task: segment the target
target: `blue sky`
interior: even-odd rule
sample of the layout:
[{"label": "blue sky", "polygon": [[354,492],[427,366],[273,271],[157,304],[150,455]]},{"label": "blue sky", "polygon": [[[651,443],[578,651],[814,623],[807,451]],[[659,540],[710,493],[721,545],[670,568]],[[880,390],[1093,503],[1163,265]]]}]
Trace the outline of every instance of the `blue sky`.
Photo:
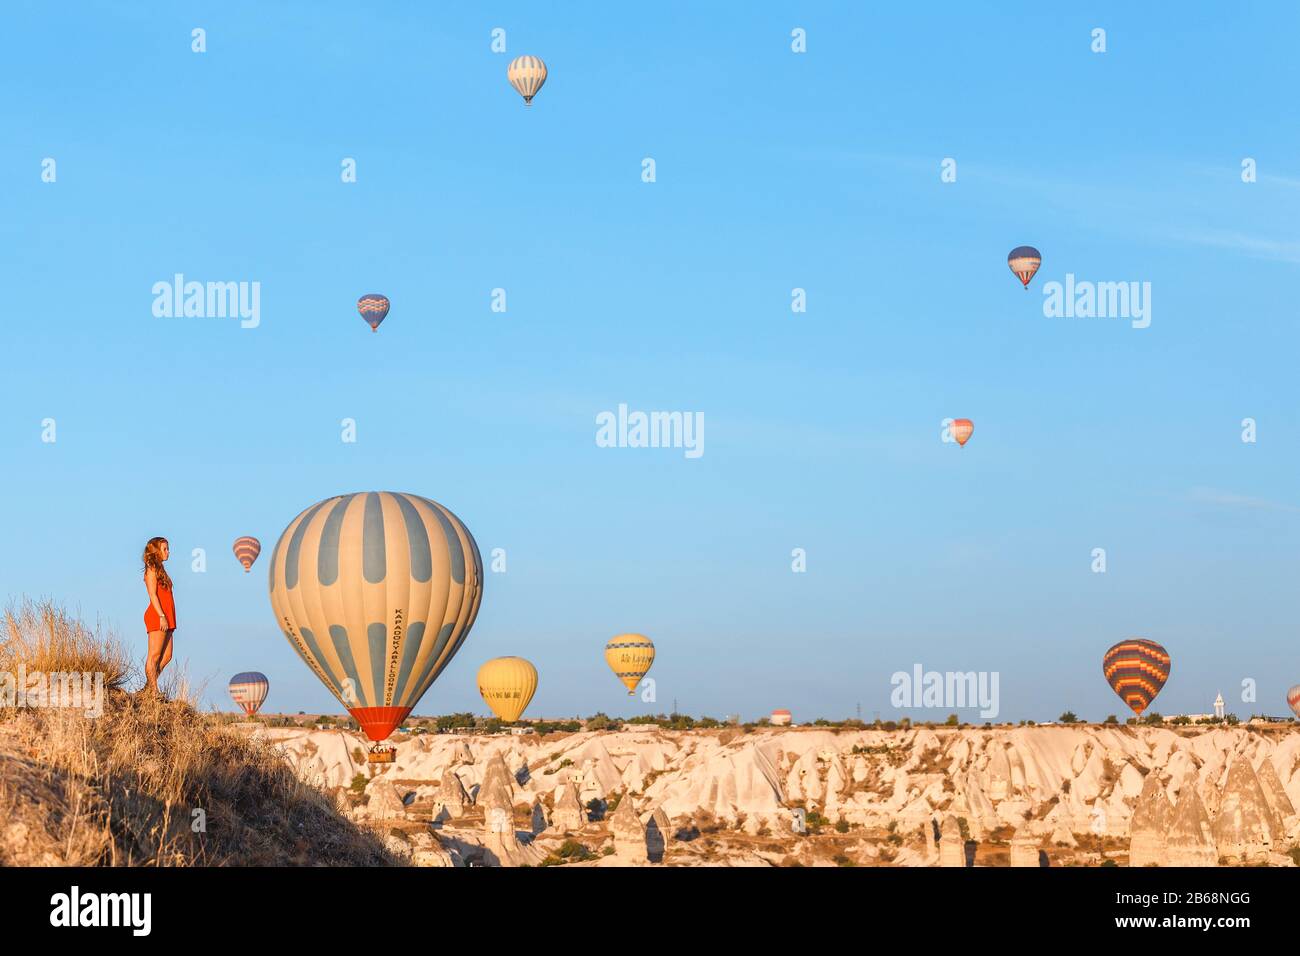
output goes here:
[{"label": "blue sky", "polygon": [[[1124,636],[1151,637],[1171,650],[1174,671],[1154,710],[1202,712],[1221,688],[1230,710],[1284,712],[1283,691],[1300,680],[1291,608],[1300,520],[1295,374],[1300,144],[1294,117],[1296,6],[1052,9],[1025,3],[939,14],[856,4],[667,4],[616,11],[597,3],[430,4],[93,4],[56,19],[42,3],[11,4],[0,37],[7,120],[0,144],[2,270],[20,307],[0,331],[5,594],[55,598],[144,648],[139,552],[151,534],[171,539],[179,616],[177,655],[220,707],[232,673],[257,668],[271,678],[267,710],[338,709],[274,626],[262,563],[246,576],[228,550],[236,535],[256,534],[267,552],[300,509],[333,493],[391,488],[433,497],[460,515],[486,553],[505,547],[509,571],[491,575],[472,636],[416,712],[483,711],[473,674],[489,656],[526,655],[542,674],[530,715],[667,710],[754,716],[787,706],[797,717],[944,716],[889,707],[890,674],[913,668],[999,671],[1002,718],[1052,719],[1067,707],[1096,720],[1123,707],[1100,677],[1101,653]],[[595,415],[618,407],[703,412],[706,453],[595,447]],[[1042,288],[1065,278],[1152,283],[1152,323],[1044,317]],[[187,279],[261,283],[261,324],[152,316],[154,282]],[[600,657],[608,637],[631,629],[655,639],[658,704],[630,703]],[[544,58],[550,78],[529,110],[505,82],[507,61],[524,52]],[[1043,267],[1026,293],[1005,266],[1006,251],[1024,243],[1043,250]],[[375,336],[354,312],[363,292],[388,294],[393,311]],[[964,449],[940,441],[941,420],[972,417],[975,435]],[[1260,704],[1238,702],[1243,678],[1257,680]],[[207,548],[208,572],[190,574],[187,555]],[[357,444],[339,441],[342,418],[358,420]],[[343,158],[356,158],[358,183],[339,182]],[[190,52],[192,28],[206,28],[208,53]],[[807,289],[808,312],[790,312],[792,288]],[[1107,29],[1107,53],[1090,52],[1092,28]],[[808,573],[790,572],[794,547],[807,549]],[[1107,549],[1107,574],[1090,572],[1094,547]],[[1240,441],[1244,417],[1258,420],[1258,442]],[[489,310],[495,287],[507,289],[508,313]],[[807,30],[807,53],[790,52],[793,28]],[[958,182],[939,181],[945,157],[957,160]],[[1258,182],[1241,182],[1243,158],[1257,160]],[[494,27],[506,29],[506,54],[489,49]],[[57,443],[41,443],[44,418],[57,420]],[[655,158],[657,182],[641,182],[642,158]],[[57,182],[41,182],[43,158],[57,160]]]}]

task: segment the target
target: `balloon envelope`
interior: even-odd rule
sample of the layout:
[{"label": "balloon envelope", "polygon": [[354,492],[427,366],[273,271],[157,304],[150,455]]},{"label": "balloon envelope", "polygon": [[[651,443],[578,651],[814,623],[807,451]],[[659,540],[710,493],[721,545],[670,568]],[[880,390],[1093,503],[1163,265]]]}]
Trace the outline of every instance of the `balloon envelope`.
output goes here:
[{"label": "balloon envelope", "polygon": [[260,542],[257,538],[250,536],[243,536],[236,539],[233,546],[233,551],[237,559],[244,568],[245,572],[249,572],[260,553],[261,547]]},{"label": "balloon envelope", "polygon": [[387,297],[379,294],[368,294],[359,298],[357,308],[361,316],[370,326],[373,331],[377,331],[378,327],[390,310],[390,302]]},{"label": "balloon envelope", "polygon": [[1300,685],[1295,685],[1288,690],[1287,695],[1287,702],[1295,715],[1300,719]]},{"label": "balloon envelope", "polygon": [[478,689],[482,697],[498,718],[506,722],[517,721],[532,699],[538,683],[538,675],[535,666],[524,658],[510,656],[492,659],[482,665],[477,676]]},{"label": "balloon envelope", "polygon": [[508,65],[507,75],[509,82],[524,99],[526,105],[531,105],[531,101],[547,79],[547,69],[541,58],[525,55],[516,58]]},{"label": "balloon envelope", "polygon": [[608,642],[605,649],[605,658],[608,665],[618,678],[628,689],[629,696],[634,694],[636,687],[651,667],[655,657],[655,649],[651,640],[643,635],[630,633],[617,636]]},{"label": "balloon envelope", "polygon": [[228,691],[231,697],[250,716],[254,716],[268,695],[269,683],[265,675],[259,672],[243,672],[234,676],[229,682]]},{"label": "balloon envelope", "polygon": [[951,434],[960,446],[964,446],[967,442],[973,432],[973,422],[968,419],[953,419],[951,427]]},{"label": "balloon envelope", "polygon": [[1103,673],[1110,686],[1138,716],[1142,714],[1167,681],[1171,668],[1171,659],[1167,651],[1156,642],[1145,639],[1134,638],[1117,643],[1106,652],[1103,659]]},{"label": "balloon envelope", "polygon": [[282,631],[298,653],[374,742],[386,739],[405,718],[451,660],[469,634],[481,602],[483,573],[479,549],[467,528],[451,511],[429,499],[406,493],[372,492],[335,496],[309,507],[290,523],[275,545],[269,571],[270,602]]},{"label": "balloon envelope", "polygon": [[1041,265],[1041,256],[1038,250],[1031,246],[1022,246],[1014,249],[1008,254],[1008,264],[1010,268],[1026,288]]}]

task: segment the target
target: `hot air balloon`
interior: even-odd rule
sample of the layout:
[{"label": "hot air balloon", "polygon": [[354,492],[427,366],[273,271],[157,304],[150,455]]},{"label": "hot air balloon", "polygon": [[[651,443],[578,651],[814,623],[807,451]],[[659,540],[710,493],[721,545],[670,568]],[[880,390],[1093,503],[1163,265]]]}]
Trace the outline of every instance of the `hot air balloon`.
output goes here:
[{"label": "hot air balloon", "polygon": [[241,536],[234,541],[233,551],[237,559],[244,568],[247,574],[259,555],[261,548],[260,542],[257,538],[250,536]]},{"label": "hot air balloon", "polygon": [[1287,694],[1287,702],[1295,715],[1300,719],[1300,684],[1290,688]]},{"label": "hot air balloon", "polygon": [[481,604],[483,575],[480,552],[468,529],[452,512],[430,499],[406,493],[369,492],[335,496],[308,507],[289,524],[275,545],[269,571],[270,600],[279,625],[292,646],[354,718],[371,741],[373,762],[392,762],[392,751],[377,746],[402,722],[466,640]]},{"label": "hot air balloon", "polygon": [[234,676],[229,682],[228,691],[233,700],[242,707],[249,718],[254,716],[266,698],[269,690],[269,682],[265,675],[259,672],[243,672]]},{"label": "hot air balloon", "polygon": [[1029,284],[1041,265],[1041,256],[1038,250],[1031,246],[1020,246],[1012,250],[1008,256],[1008,264],[1011,270],[1021,281],[1026,290]]},{"label": "hot air balloon", "polygon": [[524,658],[509,656],[489,660],[478,670],[477,681],[479,691],[484,700],[500,720],[509,723],[517,721],[530,702],[537,687],[538,677],[536,667]]},{"label": "hot air balloon", "polygon": [[629,696],[634,695],[636,687],[645,676],[654,661],[655,653],[654,645],[649,638],[639,634],[630,633],[617,636],[608,642],[605,649],[605,661],[618,678],[627,688]]},{"label": "hot air balloon", "polygon": [[959,445],[964,447],[973,432],[973,423],[970,419],[953,419],[950,429],[950,433]]},{"label": "hot air balloon", "polygon": [[378,327],[388,314],[390,307],[390,300],[385,296],[378,294],[368,294],[362,296],[358,301],[357,308],[361,316],[370,326],[373,332],[377,332]]},{"label": "hot air balloon", "polygon": [[1139,717],[1163,687],[1171,671],[1171,659],[1167,651],[1158,643],[1146,639],[1134,638],[1117,643],[1106,652],[1103,659],[1103,673],[1110,686]]},{"label": "hot air balloon", "polygon": [[509,65],[507,75],[509,82],[524,99],[526,106],[530,106],[533,98],[542,87],[547,77],[547,67],[540,58],[528,55],[516,57]]}]

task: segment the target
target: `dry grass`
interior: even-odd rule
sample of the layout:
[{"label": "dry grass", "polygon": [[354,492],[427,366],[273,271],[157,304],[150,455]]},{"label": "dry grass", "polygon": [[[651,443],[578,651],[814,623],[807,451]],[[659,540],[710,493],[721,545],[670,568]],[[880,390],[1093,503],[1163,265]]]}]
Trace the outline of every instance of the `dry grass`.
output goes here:
[{"label": "dry grass", "polygon": [[278,752],[198,713],[182,677],[163,686],[169,700],[124,690],[136,671],[120,641],[98,628],[91,630],[52,605],[25,602],[5,612],[0,672],[90,672],[103,675],[103,715],[90,717],[81,709],[0,707],[0,865],[385,865],[395,862],[378,837],[341,816],[323,793],[299,781]]}]

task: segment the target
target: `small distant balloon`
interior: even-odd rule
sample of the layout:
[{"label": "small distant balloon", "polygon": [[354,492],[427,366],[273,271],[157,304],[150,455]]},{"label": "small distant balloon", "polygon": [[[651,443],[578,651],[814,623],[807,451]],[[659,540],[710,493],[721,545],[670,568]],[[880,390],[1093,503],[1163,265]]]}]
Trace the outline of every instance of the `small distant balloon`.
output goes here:
[{"label": "small distant balloon", "polygon": [[1295,685],[1288,690],[1287,695],[1287,700],[1288,704],[1295,715],[1300,719],[1300,685]]},{"label": "small distant balloon", "polygon": [[608,665],[622,683],[627,687],[629,696],[633,695],[637,686],[644,677],[652,665],[655,657],[655,646],[649,638],[639,634],[630,633],[617,636],[608,642],[605,649],[605,658]]},{"label": "small distant balloon", "polygon": [[1106,652],[1103,659],[1103,674],[1110,686],[1139,718],[1167,681],[1171,668],[1171,658],[1163,646],[1151,640],[1135,638],[1117,643]]},{"label": "small distant balloon", "polygon": [[973,432],[973,423],[970,419],[953,419],[950,431],[954,439],[961,446],[965,445]]},{"label": "small distant balloon", "polygon": [[532,699],[538,684],[538,675],[535,666],[525,659],[513,656],[491,659],[478,670],[477,681],[479,691],[484,700],[500,720],[509,723],[517,721]]},{"label": "small distant balloon", "polygon": [[247,574],[259,555],[261,548],[260,542],[257,538],[250,536],[241,536],[234,541],[233,551],[237,559],[243,567]]},{"label": "small distant balloon", "polygon": [[1026,289],[1041,265],[1041,255],[1037,249],[1031,246],[1020,246],[1012,250],[1008,256],[1008,265]]},{"label": "small distant balloon", "polygon": [[547,67],[539,57],[524,55],[516,58],[509,64],[507,74],[509,82],[524,99],[526,106],[530,106],[533,98],[545,83],[547,76]]},{"label": "small distant balloon", "polygon": [[390,307],[390,301],[386,296],[379,294],[368,294],[362,296],[358,301],[357,308],[361,316],[370,326],[373,332],[377,332],[378,327],[388,314]]},{"label": "small distant balloon", "polygon": [[229,682],[228,691],[233,700],[244,709],[247,716],[254,716],[266,698],[269,690],[269,682],[265,675],[259,672],[243,672],[234,676]]}]

